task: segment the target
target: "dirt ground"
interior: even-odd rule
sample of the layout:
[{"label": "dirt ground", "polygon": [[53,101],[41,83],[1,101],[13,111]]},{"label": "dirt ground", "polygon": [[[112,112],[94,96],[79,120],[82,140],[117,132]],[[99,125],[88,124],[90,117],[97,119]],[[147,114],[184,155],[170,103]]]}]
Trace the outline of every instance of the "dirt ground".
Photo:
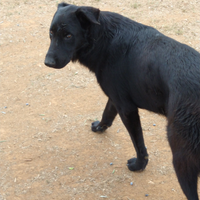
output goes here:
[{"label": "dirt ground", "polygon": [[[62,70],[51,69],[44,66],[43,61],[49,45],[48,30],[53,15],[59,2],[55,0],[0,0],[0,200],[86,200],[99,200],[103,199],[116,200],[182,200],[186,199],[181,190],[175,175],[171,160],[171,152],[166,137],[166,119],[155,114],[140,109],[140,113],[146,144],[150,157],[146,170],[141,173],[130,172],[126,166],[127,160],[134,156],[135,152],[128,134],[118,116],[114,122],[113,126],[103,134],[92,133],[89,125],[96,119],[100,120],[107,98],[100,89],[93,74],[89,70],[78,64],[69,64]],[[200,0],[195,0],[142,0],[138,1],[122,0],[116,1],[110,0],[106,1],[100,0],[69,0],[68,3],[80,5],[88,5],[119,13],[139,22],[155,27],[163,33],[200,51]]]}]

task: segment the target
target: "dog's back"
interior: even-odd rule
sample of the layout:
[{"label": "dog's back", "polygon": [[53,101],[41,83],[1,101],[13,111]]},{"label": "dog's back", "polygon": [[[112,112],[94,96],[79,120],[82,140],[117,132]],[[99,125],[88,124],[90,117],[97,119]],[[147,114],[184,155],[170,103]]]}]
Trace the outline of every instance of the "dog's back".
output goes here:
[{"label": "dog's back", "polygon": [[[112,87],[116,87],[124,93],[127,92],[132,100],[137,106],[166,116],[168,112],[169,99],[173,97],[173,101],[177,101],[181,94],[185,100],[187,95],[188,100],[191,95],[198,98],[200,95],[200,85],[198,81],[200,78],[200,55],[197,51],[186,45],[178,42],[164,35],[155,29],[151,27],[140,24],[118,14],[107,12],[100,12],[99,23],[100,21],[101,26],[94,29],[94,35],[98,35],[91,52],[84,57],[81,52],[77,59],[91,70],[95,72],[97,79],[104,91],[110,97],[112,92]],[[118,80],[114,80],[116,76]]]}]

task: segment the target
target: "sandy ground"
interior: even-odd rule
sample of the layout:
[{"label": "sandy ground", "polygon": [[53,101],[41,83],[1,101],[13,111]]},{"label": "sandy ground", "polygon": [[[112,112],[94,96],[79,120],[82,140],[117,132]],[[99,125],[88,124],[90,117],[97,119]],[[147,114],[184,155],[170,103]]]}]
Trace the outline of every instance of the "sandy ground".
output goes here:
[{"label": "sandy ground", "polygon": [[[43,61],[49,45],[48,30],[53,15],[59,2],[55,0],[0,0],[0,159],[0,200],[79,200],[97,200],[101,199],[118,200],[182,200],[186,199],[183,194],[177,181],[171,161],[171,152],[166,137],[166,119],[155,114],[140,109],[140,113],[146,144],[150,157],[149,163],[145,171],[141,173],[130,172],[126,166],[126,160],[136,155],[128,134],[118,116],[114,122],[113,126],[103,134],[93,133],[90,129],[90,125],[96,118],[100,120],[107,98],[100,89],[93,74],[78,64],[71,63],[61,70],[50,69],[43,65]],[[200,1],[194,0],[189,1],[183,0],[144,0],[138,1],[122,0],[118,1],[88,0],[84,1],[72,0],[67,2],[79,5],[88,5],[119,13],[139,22],[155,27],[163,33],[200,51]]]}]

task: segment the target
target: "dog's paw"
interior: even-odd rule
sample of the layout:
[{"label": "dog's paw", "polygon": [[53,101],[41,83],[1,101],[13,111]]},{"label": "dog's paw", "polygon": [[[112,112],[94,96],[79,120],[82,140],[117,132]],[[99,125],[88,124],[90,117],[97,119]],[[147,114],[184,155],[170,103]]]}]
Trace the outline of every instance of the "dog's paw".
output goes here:
[{"label": "dog's paw", "polygon": [[143,171],[145,168],[148,162],[148,158],[141,159],[135,158],[131,158],[133,159],[129,159],[127,162],[128,169],[131,171]]},{"label": "dog's paw", "polygon": [[93,122],[91,126],[91,130],[94,132],[104,132],[107,128],[107,126],[100,126],[100,122],[98,121],[94,121],[96,122]]}]

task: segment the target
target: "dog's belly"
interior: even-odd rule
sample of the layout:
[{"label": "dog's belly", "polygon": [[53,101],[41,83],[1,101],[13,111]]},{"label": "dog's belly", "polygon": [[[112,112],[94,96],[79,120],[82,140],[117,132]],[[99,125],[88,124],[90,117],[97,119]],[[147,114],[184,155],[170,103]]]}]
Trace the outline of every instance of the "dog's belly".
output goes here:
[{"label": "dog's belly", "polygon": [[156,91],[151,91],[151,93],[149,93],[149,91],[145,93],[140,93],[137,97],[137,93],[135,93],[132,97],[133,104],[134,104],[139,108],[145,109],[156,113],[161,114],[166,116],[167,104],[167,97],[165,97],[163,93]]}]

